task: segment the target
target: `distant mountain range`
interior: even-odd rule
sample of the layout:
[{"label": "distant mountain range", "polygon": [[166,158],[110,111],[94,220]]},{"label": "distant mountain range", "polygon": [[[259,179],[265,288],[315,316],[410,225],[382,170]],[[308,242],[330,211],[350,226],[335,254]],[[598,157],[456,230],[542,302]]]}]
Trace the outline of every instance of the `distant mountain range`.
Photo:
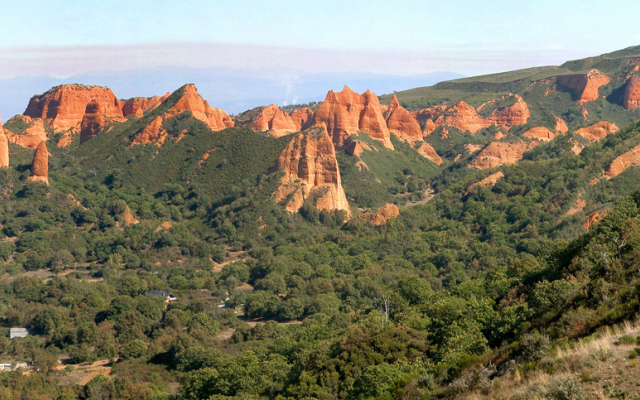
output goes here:
[{"label": "distant mountain range", "polygon": [[227,68],[158,67],[134,69],[121,71],[110,70],[98,71],[76,75],[63,79],[46,76],[25,76],[0,80],[0,113],[5,121],[14,115],[24,113],[24,106],[34,94],[43,93],[53,86],[72,83],[107,86],[123,98],[161,95],[175,90],[188,82],[195,84],[204,97],[208,99],[212,106],[224,109],[231,114],[236,114],[255,107],[270,104],[282,105],[322,100],[329,89],[341,89],[345,84],[360,92],[370,89],[376,93],[388,93],[423,86],[430,86],[438,82],[463,77],[453,72],[442,71],[419,75],[405,76],[355,72],[351,73],[333,72],[308,74],[294,70],[273,69],[255,70],[242,70]]}]

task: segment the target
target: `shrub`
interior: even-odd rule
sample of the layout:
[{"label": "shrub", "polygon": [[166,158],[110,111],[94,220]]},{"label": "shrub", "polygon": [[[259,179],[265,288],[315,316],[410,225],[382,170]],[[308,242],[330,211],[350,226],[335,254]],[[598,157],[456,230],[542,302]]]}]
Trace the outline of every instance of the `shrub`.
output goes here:
[{"label": "shrub", "polygon": [[539,360],[546,355],[549,350],[550,346],[550,340],[548,336],[543,334],[529,334],[523,336],[521,340],[521,348],[522,356],[525,360],[534,361]]},{"label": "shrub", "polygon": [[630,359],[634,359],[637,358],[638,354],[636,350],[632,350],[630,353],[628,358]]},{"label": "shrub", "polygon": [[636,338],[630,335],[624,335],[619,338],[619,344],[626,345],[632,345],[636,344]]},{"label": "shrub", "polygon": [[588,399],[588,395],[579,380],[574,377],[560,377],[550,382],[546,388],[546,396],[551,399],[558,400],[584,400]]},{"label": "shrub", "polygon": [[142,340],[134,339],[121,348],[120,355],[125,359],[137,358],[143,356],[147,351],[147,346]]}]

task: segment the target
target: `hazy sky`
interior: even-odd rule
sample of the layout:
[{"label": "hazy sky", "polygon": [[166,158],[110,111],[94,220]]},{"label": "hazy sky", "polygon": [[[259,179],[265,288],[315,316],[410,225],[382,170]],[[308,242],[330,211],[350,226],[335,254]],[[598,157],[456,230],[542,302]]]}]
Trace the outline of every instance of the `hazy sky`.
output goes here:
[{"label": "hazy sky", "polygon": [[636,1],[544,0],[519,1],[451,0],[426,1],[382,0],[270,0],[224,0],[22,0],[5,2],[1,10],[0,37],[0,78],[29,74],[46,74],[62,76],[99,69],[123,69],[163,65],[224,66],[235,68],[293,68],[308,72],[337,71],[367,71],[406,75],[448,70],[468,75],[506,70],[536,65],[558,64],[568,59],[600,54],[640,44],[640,8]]}]

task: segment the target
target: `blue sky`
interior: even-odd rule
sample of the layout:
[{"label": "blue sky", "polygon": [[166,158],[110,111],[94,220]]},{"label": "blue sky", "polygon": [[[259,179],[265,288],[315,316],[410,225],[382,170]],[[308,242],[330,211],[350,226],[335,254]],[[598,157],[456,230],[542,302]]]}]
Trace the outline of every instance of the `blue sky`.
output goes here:
[{"label": "blue sky", "polygon": [[21,0],[3,5],[0,29],[0,77],[5,78],[24,74],[64,76],[100,69],[122,69],[168,65],[203,67],[220,66],[234,68],[292,68],[307,72],[340,71],[364,71],[405,75],[447,70],[469,75],[494,72],[537,65],[559,64],[568,59],[594,55],[640,44],[640,8],[635,1],[619,0],[614,3],[584,0],[491,1],[479,0],[418,1],[340,0],[307,1],[129,0]]}]

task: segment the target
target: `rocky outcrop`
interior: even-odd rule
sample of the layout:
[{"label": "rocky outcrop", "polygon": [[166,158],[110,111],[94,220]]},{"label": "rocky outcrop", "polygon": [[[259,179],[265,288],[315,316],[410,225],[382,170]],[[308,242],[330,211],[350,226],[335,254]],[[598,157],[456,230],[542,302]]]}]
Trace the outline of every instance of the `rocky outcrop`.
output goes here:
[{"label": "rocky outcrop", "polygon": [[9,160],[9,155],[8,140],[5,134],[3,132],[1,127],[0,130],[0,168],[8,168],[9,166],[10,158]]},{"label": "rocky outcrop", "polygon": [[81,121],[84,115],[87,104],[93,100],[97,101],[100,105],[102,111],[106,116],[117,119],[123,119],[122,111],[118,100],[109,88],[98,86],[88,86],[76,84],[70,85],[61,85],[53,88],[41,95],[32,97],[24,114],[32,118],[40,118],[51,123],[54,130],[59,131],[64,131],[70,129],[78,129]]},{"label": "rocky outcrop", "polygon": [[296,127],[296,131],[300,131],[308,129],[313,118],[314,112],[310,109],[305,107],[305,108],[296,109],[292,111],[290,115]]},{"label": "rocky outcrop", "polygon": [[437,127],[434,122],[430,119],[426,119],[423,131],[423,138],[429,135],[434,131],[438,128]]},{"label": "rocky outcrop", "polygon": [[435,106],[429,107],[415,111],[409,112],[417,121],[421,122],[429,119],[433,120],[440,114],[445,111],[448,107],[444,105]]},{"label": "rocky outcrop", "polygon": [[19,146],[33,149],[37,148],[40,143],[48,140],[49,136],[48,132],[45,129],[44,123],[42,119],[38,118],[33,119],[24,115],[17,115],[8,120],[6,125],[14,125],[25,126],[21,133],[15,133],[7,129],[5,133],[9,142],[19,145]]},{"label": "rocky outcrop", "polygon": [[211,130],[216,131],[222,130],[234,126],[233,120],[228,116],[224,110],[211,107],[206,100],[202,98],[193,84],[187,84],[181,88],[183,94],[179,99],[168,111],[165,115],[165,118],[177,115],[186,111],[191,111],[193,117],[205,123]]},{"label": "rocky outcrop", "polygon": [[612,178],[620,174],[630,167],[640,165],[640,144],[629,151],[615,158],[608,168],[604,173],[604,177],[608,179]]},{"label": "rocky outcrop", "polygon": [[586,205],[586,203],[583,199],[579,198],[578,198],[572,207],[569,209],[565,215],[565,217],[571,216],[576,214],[583,210]]},{"label": "rocky outcrop", "polygon": [[584,222],[583,226],[585,229],[589,230],[593,224],[600,221],[607,215],[609,210],[607,209],[603,209],[605,210],[594,212],[588,216],[587,217],[585,223]]},{"label": "rocky outcrop", "polygon": [[390,132],[394,133],[399,139],[408,142],[412,143],[423,140],[423,133],[416,119],[405,109],[400,105],[395,94],[394,94],[385,115],[387,126]]},{"label": "rocky outcrop", "polygon": [[275,103],[262,109],[256,117],[249,123],[249,127],[257,131],[269,131],[272,136],[279,137],[295,132],[298,130],[293,120],[290,115],[280,109]]},{"label": "rocky outcrop", "polygon": [[556,77],[557,84],[567,89],[572,90],[578,100],[582,103],[595,100],[599,97],[599,89],[600,87],[609,83],[610,79],[607,75],[595,69],[593,69],[586,74],[564,75]]},{"label": "rocky outcrop", "polygon": [[31,167],[31,176],[27,179],[34,181],[49,184],[48,177],[48,161],[49,153],[46,144],[43,140],[36,149]]},{"label": "rocky outcrop", "polygon": [[341,147],[348,137],[361,131],[366,133],[374,139],[382,141],[386,148],[393,149],[390,139],[390,135],[380,108],[378,98],[372,92],[368,91],[360,95],[345,86],[341,92],[330,91],[323,102],[314,113],[312,125],[325,126],[334,144]]},{"label": "rocky outcrop", "polygon": [[561,118],[556,116],[555,118],[556,122],[555,127],[554,129],[556,134],[564,134],[568,132],[568,126],[567,126],[565,121]]},{"label": "rocky outcrop", "polygon": [[397,206],[393,204],[387,203],[376,212],[374,213],[364,213],[358,216],[360,219],[368,221],[377,226],[385,224],[392,218],[396,218],[399,214],[399,210]]},{"label": "rocky outcrop", "polygon": [[440,166],[443,162],[442,158],[438,155],[434,148],[429,144],[423,141],[416,149],[417,152],[426,158]]},{"label": "rocky outcrop", "polygon": [[504,177],[504,173],[500,171],[497,172],[473,184],[468,187],[464,195],[468,195],[471,191],[474,188],[478,186],[492,187],[496,184],[498,180]]},{"label": "rocky outcrop", "polygon": [[478,154],[474,160],[467,166],[471,168],[484,169],[500,166],[499,165],[516,163],[522,159],[525,152],[537,146],[538,142],[532,142],[528,143],[524,142],[513,143],[505,142],[492,142],[482,150]]},{"label": "rocky outcrop", "polygon": [[625,91],[623,97],[623,105],[627,110],[631,110],[640,107],[640,79],[637,75],[632,75],[627,81],[625,87]]},{"label": "rocky outcrop", "polygon": [[[489,119],[490,123],[499,126],[503,126],[509,128],[518,125],[525,124],[530,116],[530,112],[526,103],[522,98],[522,97],[516,94],[512,96],[517,100],[513,104],[495,109]],[[501,98],[500,100],[504,100],[512,95]]]},{"label": "rocky outcrop", "polygon": [[81,122],[80,139],[80,144],[84,143],[88,140],[97,135],[104,127],[106,122],[104,116],[102,115],[100,103],[94,100],[92,100],[86,107],[85,114]]},{"label": "rocky outcrop", "polygon": [[318,210],[343,210],[350,216],[350,210],[343,187],[332,141],[324,127],[313,127],[296,135],[281,154],[278,160],[277,167],[284,172],[280,187],[275,194],[275,201],[281,201],[287,199],[286,209],[291,212],[296,212],[302,207],[305,200],[309,198]]},{"label": "rocky outcrop", "polygon": [[605,137],[610,134],[615,132],[619,130],[618,126],[612,123],[605,121],[600,121],[590,126],[576,130],[575,133],[580,135],[592,142],[599,140]]},{"label": "rocky outcrop", "polygon": [[454,127],[462,131],[466,131],[474,133],[483,128],[489,127],[492,124],[478,115],[475,109],[462,100],[447,110],[435,120],[435,125],[440,126],[444,125]]},{"label": "rocky outcrop", "polygon": [[143,97],[136,97],[126,100],[122,104],[122,113],[124,117],[133,116],[138,118],[143,116],[145,112],[155,109],[159,105],[171,95],[168,91],[164,96]]},{"label": "rocky outcrop", "polygon": [[550,141],[556,136],[550,130],[545,127],[534,127],[524,132],[522,135],[524,137],[541,141]]},{"label": "rocky outcrop", "polygon": [[151,143],[155,142],[159,146],[163,144],[168,134],[163,127],[164,120],[162,116],[157,116],[152,122],[145,126],[140,132],[136,134],[131,143],[129,147],[136,145],[142,145]]},{"label": "rocky outcrop", "polygon": [[344,144],[344,149],[346,153],[352,156],[359,157],[365,150],[372,151],[372,148],[367,144],[363,142],[356,140],[349,140]]}]

